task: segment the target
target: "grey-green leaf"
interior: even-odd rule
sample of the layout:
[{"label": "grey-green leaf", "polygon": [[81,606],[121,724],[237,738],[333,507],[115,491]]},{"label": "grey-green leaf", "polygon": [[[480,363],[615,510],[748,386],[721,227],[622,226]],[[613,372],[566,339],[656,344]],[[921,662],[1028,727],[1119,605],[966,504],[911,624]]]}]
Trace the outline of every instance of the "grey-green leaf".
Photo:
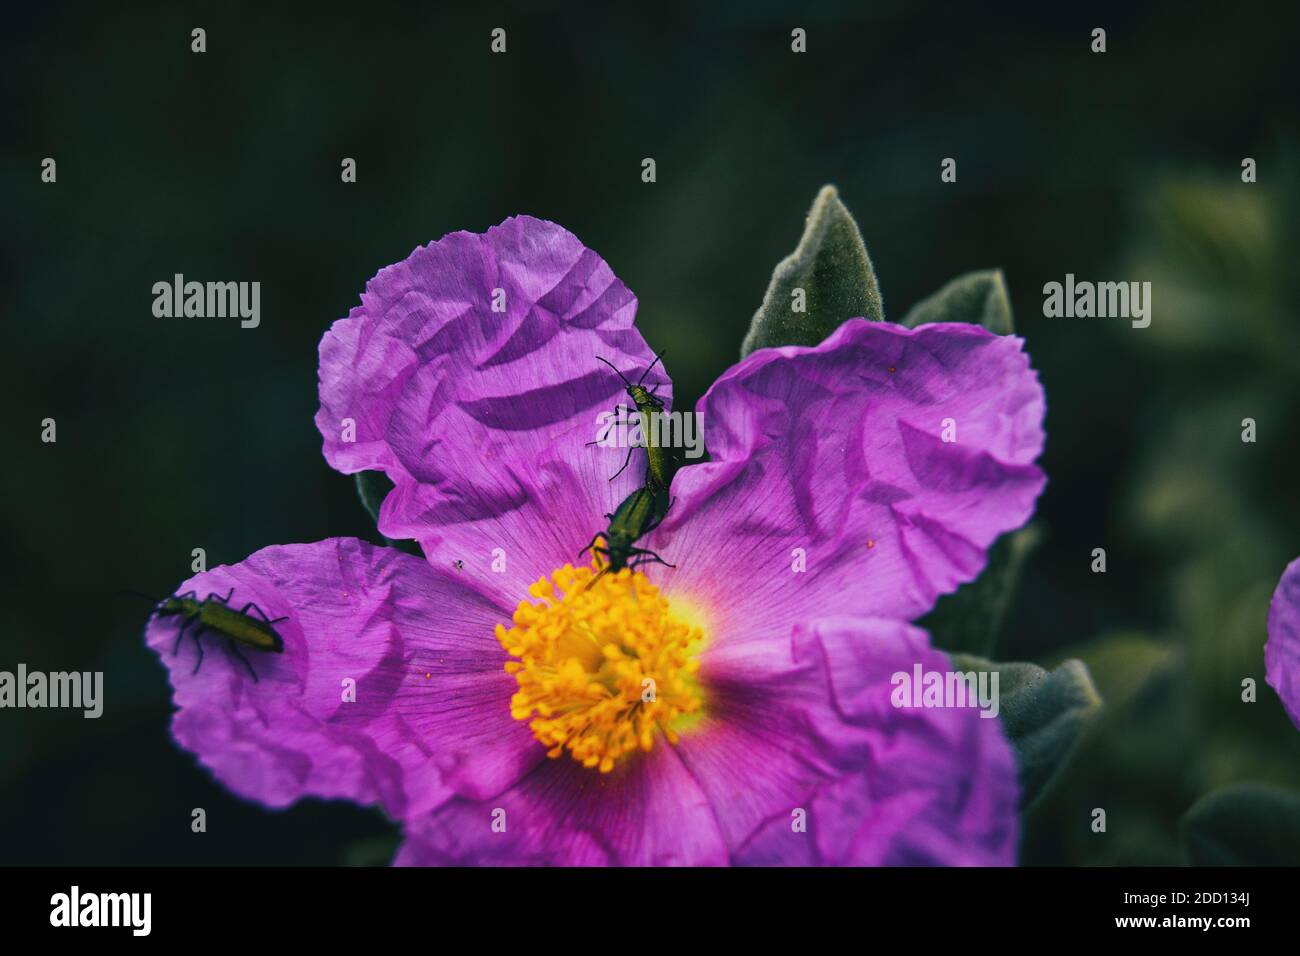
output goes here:
[{"label": "grey-green leaf", "polygon": [[384,473],[377,471],[363,471],[355,474],[355,484],[360,501],[373,520],[377,523],[381,506],[388,493],[394,488],[394,484]]},{"label": "grey-green leaf", "polygon": [[990,548],[987,566],[977,579],[962,586],[955,592],[941,597],[932,611],[917,623],[930,633],[935,646],[950,652],[984,655],[994,654],[1006,615],[1016,591],[1025,561],[1041,539],[1037,526],[1031,525],[1002,536]]},{"label": "grey-green leaf", "polygon": [[1183,816],[1179,826],[1184,844],[1193,865],[1228,866],[1264,865],[1293,866],[1300,862],[1300,793],[1256,784],[1240,784],[1214,791],[1196,802]]},{"label": "grey-green leaf", "polygon": [[816,346],[848,318],[863,317],[876,321],[883,320],[883,308],[877,281],[857,224],[840,199],[834,186],[827,185],[819,192],[808,215],[804,233],[795,251],[776,266],[762,303],[753,318],[741,351],[742,358],[759,348],[793,345]]},{"label": "grey-green leaf", "polygon": [[[363,506],[377,525],[381,505],[388,494],[395,486],[383,472],[373,471],[363,471],[355,474],[355,482],[358,496]],[[422,557],[423,553],[416,542],[407,540],[396,540],[385,537],[384,540],[389,546],[413,555]]]},{"label": "grey-green leaf", "polygon": [[998,269],[967,273],[949,282],[937,292],[913,306],[899,323],[911,329],[922,324],[944,322],[961,322],[979,325],[997,334],[1012,334],[1014,330],[1011,307],[1002,272]]},{"label": "grey-green leaf", "polygon": [[1101,708],[1101,699],[1084,664],[1077,660],[1068,660],[1050,672],[1032,663],[997,663],[976,657],[952,654],[953,667],[961,672],[986,670],[999,673],[999,717],[1018,757],[1022,808],[1028,809],[1047,789],[1068,761],[1088,726]]},{"label": "grey-green leaf", "polygon": [[395,832],[356,840],[343,846],[341,865],[351,867],[378,867],[390,865],[401,843],[399,835]]}]

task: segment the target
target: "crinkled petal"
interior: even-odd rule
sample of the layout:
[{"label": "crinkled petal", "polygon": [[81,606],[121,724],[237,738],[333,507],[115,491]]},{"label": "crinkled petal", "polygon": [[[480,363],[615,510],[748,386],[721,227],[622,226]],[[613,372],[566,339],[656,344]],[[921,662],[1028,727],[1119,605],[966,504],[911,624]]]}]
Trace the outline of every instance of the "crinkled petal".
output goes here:
[{"label": "crinkled petal", "polygon": [[725,865],[727,851],[709,803],[672,748],[661,743],[650,752],[603,775],[565,756],[543,761],[513,789],[489,801],[453,800],[432,815],[406,822],[406,840],[395,861],[396,865]]},{"label": "crinkled petal", "polygon": [[526,727],[508,716],[514,681],[502,671],[506,656],[494,634],[495,625],[509,620],[509,613],[450,573],[440,574],[415,557],[342,537],[311,544],[268,547],[236,565],[215,568],[185,581],[177,593],[194,591],[201,600],[214,593],[238,611],[252,601],[269,619],[288,618],[274,625],[284,642],[283,654],[239,648],[258,679],[230,651],[227,640],[210,631],[198,637],[205,652],[197,672],[198,650],[189,633],[178,642],[180,622],[176,617],[153,617],[145,635],[169,671],[177,709],[172,726],[174,737],[236,794],[278,808],[308,795],[381,805],[392,817],[424,813],[460,792],[484,797],[507,788],[542,758],[543,750]]},{"label": "crinkled petal", "polygon": [[678,569],[654,569],[666,592],[712,609],[723,631],[737,639],[791,621],[845,613],[912,621],[931,609],[938,596],[979,575],[993,540],[1027,521],[1046,480],[1034,461],[1043,447],[1044,396],[1018,338],[994,335],[975,325],[947,324],[911,328],[852,319],[816,348],[792,347],[759,350],[723,375],[697,406],[711,461],[684,467],[673,481],[674,504],[665,523],[644,541]]},{"label": "crinkled petal", "polygon": [[1300,557],[1285,568],[1271,603],[1268,618],[1268,638],[1265,649],[1266,677],[1268,683],[1278,694],[1293,723],[1300,729]]},{"label": "crinkled petal", "polygon": [[[603,357],[635,381],[654,359],[633,323],[637,300],[598,255],[557,224],[519,215],[481,234],[458,232],[416,250],[408,259],[384,269],[368,283],[361,305],[333,326],[320,345],[320,409],[316,418],[329,464],[346,474],[368,469],[383,470],[397,486],[383,504],[378,527],[388,537],[418,539],[435,565],[464,562],[464,572],[500,597],[520,598],[523,586],[572,558],[644,476],[644,452],[639,451],[617,481],[609,481],[624,459],[624,449],[590,446],[599,435],[599,415],[629,401],[617,373],[597,360]],[[660,365],[644,377],[670,403],[667,377]]]},{"label": "crinkled petal", "polygon": [[[624,484],[635,463],[613,484],[608,479],[620,466],[625,452],[615,449],[583,447],[580,453],[571,451],[595,433],[589,424],[581,424],[570,434],[557,436],[553,447],[537,447],[527,469],[511,471],[508,478],[515,499],[494,512],[489,506],[471,516],[444,501],[428,502],[439,494],[429,485],[414,481],[399,483],[386,499],[380,513],[379,528],[389,535],[414,534],[429,561],[439,568],[457,568],[480,589],[504,606],[514,606],[528,596],[528,586],[566,564],[587,562],[578,555],[608,523],[606,517],[617,505],[599,497],[616,485],[620,494],[634,490]],[[398,530],[384,519],[392,511],[421,514],[419,521]]]},{"label": "crinkled petal", "polygon": [[696,731],[683,737],[678,750],[711,801],[737,863],[801,865],[1011,865],[1015,860],[1018,829],[1016,761],[998,720],[981,716],[977,707],[895,707],[891,699],[895,674],[949,673],[949,658],[931,648],[924,631],[894,620],[840,618],[795,627],[792,640],[734,643],[704,658],[701,676],[710,687],[708,716]]}]

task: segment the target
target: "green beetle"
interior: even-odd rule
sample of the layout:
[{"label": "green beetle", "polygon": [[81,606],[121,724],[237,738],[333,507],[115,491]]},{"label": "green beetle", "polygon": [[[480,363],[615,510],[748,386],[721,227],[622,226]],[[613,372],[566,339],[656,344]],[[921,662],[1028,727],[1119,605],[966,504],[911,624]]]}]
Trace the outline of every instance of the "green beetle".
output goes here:
[{"label": "green beetle", "polygon": [[[273,625],[288,618],[282,617],[272,620],[254,603],[250,601],[237,611],[229,605],[234,587],[224,597],[212,592],[201,601],[195,591],[170,596],[158,602],[153,613],[160,617],[181,617],[183,621],[178,632],[173,654],[178,654],[184,636],[191,625],[198,625],[191,635],[198,650],[198,657],[193,673],[197,673],[203,661],[203,649],[199,636],[206,630],[225,637],[230,651],[242,662],[256,682],[257,674],[239,649],[239,645],[255,650],[278,653],[284,653],[284,641]],[[260,619],[248,613],[250,609],[256,611]]]},{"label": "green beetle", "polygon": [[[631,493],[608,518],[608,528],[596,534],[591,541],[579,554],[584,554],[589,550],[604,557],[608,564],[601,574],[611,571],[616,572],[626,567],[633,568],[645,563],[659,563],[671,568],[676,566],[665,561],[655,552],[633,546],[637,540],[655,529],[662,521],[670,505],[666,490],[656,491],[648,487],[642,487]],[[597,544],[602,538],[604,542],[603,546]]]},{"label": "green beetle", "polygon": [[[647,458],[646,486],[656,493],[668,490],[674,465],[670,449],[651,441],[653,416],[663,412],[664,404],[655,393],[656,386],[648,390],[643,384],[646,377],[660,360],[663,353],[659,352],[642,374],[636,383],[632,383],[617,367],[603,357],[596,357],[616,372],[626,387],[626,392],[632,400],[640,417]],[[629,448],[625,462],[610,480],[618,477],[629,464],[633,448]]]}]

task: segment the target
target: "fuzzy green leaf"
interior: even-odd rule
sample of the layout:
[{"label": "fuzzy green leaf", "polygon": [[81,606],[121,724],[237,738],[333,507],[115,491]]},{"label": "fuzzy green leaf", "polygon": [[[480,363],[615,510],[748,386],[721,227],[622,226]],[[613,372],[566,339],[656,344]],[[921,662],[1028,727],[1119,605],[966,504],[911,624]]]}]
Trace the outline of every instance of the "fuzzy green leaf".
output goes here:
[{"label": "fuzzy green leaf", "polygon": [[899,323],[911,329],[922,324],[945,322],[961,322],[979,325],[997,334],[1012,334],[1014,330],[1011,307],[1001,270],[988,270],[968,273],[949,282],[937,292],[913,306]]},{"label": "fuzzy green leaf", "polygon": [[[877,281],[857,224],[838,196],[835,187],[824,186],[810,209],[803,236],[794,252],[776,266],[761,306],[754,316],[741,350],[742,358],[759,348],[793,345],[815,346],[849,318],[864,317],[876,321],[883,320],[883,308]],[[804,311],[796,311],[795,290],[801,290]]]},{"label": "fuzzy green leaf", "polygon": [[1068,660],[1050,672],[1032,663],[998,663],[974,656],[955,654],[952,659],[954,669],[961,671],[996,671],[999,675],[999,717],[1018,758],[1022,808],[1029,808],[1046,790],[1066,764],[1091,721],[1100,712],[1101,700],[1086,666],[1079,660]]}]

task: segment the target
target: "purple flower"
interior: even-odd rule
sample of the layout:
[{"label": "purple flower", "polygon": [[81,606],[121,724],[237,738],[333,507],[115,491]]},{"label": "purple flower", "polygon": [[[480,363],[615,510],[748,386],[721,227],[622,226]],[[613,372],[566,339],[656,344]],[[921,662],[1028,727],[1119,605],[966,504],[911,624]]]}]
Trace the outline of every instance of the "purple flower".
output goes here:
[{"label": "purple flower", "polygon": [[[328,462],[339,471],[383,470],[395,484],[378,517],[384,535],[419,540],[428,561],[348,538],[271,548],[190,579],[179,589],[227,595],[236,609],[254,601],[284,637],[283,654],[244,652],[258,679],[209,632],[202,668],[188,636],[175,656],[176,619],[152,620],[146,637],[169,668],[176,698],[173,735],[235,793],[275,808],[309,796],[377,804],[406,827],[397,863],[607,864],[1011,864],[1016,856],[1018,790],[1014,757],[998,723],[966,708],[896,708],[889,703],[894,673],[950,668],[912,621],[982,569],[992,540],[1027,521],[1042,488],[1043,394],[1018,340],[965,325],[899,326],[852,319],[817,347],[760,350],[725,373],[698,404],[711,459],[679,470],[667,520],[639,543],[676,565],[600,575],[574,558],[645,475],[640,461],[610,481],[625,452],[593,446],[599,414],[626,399],[621,381],[598,357],[639,376],[654,356],[633,325],[635,299],[600,258],[558,225],[518,216],[483,234],[454,233],[377,274],[349,316],[321,341],[319,425]],[[669,381],[656,368],[646,380],[670,406]]]},{"label": "purple flower", "polygon": [[1300,557],[1285,568],[1271,602],[1268,618],[1268,637],[1265,648],[1266,680],[1278,694],[1292,722],[1300,729]]}]

